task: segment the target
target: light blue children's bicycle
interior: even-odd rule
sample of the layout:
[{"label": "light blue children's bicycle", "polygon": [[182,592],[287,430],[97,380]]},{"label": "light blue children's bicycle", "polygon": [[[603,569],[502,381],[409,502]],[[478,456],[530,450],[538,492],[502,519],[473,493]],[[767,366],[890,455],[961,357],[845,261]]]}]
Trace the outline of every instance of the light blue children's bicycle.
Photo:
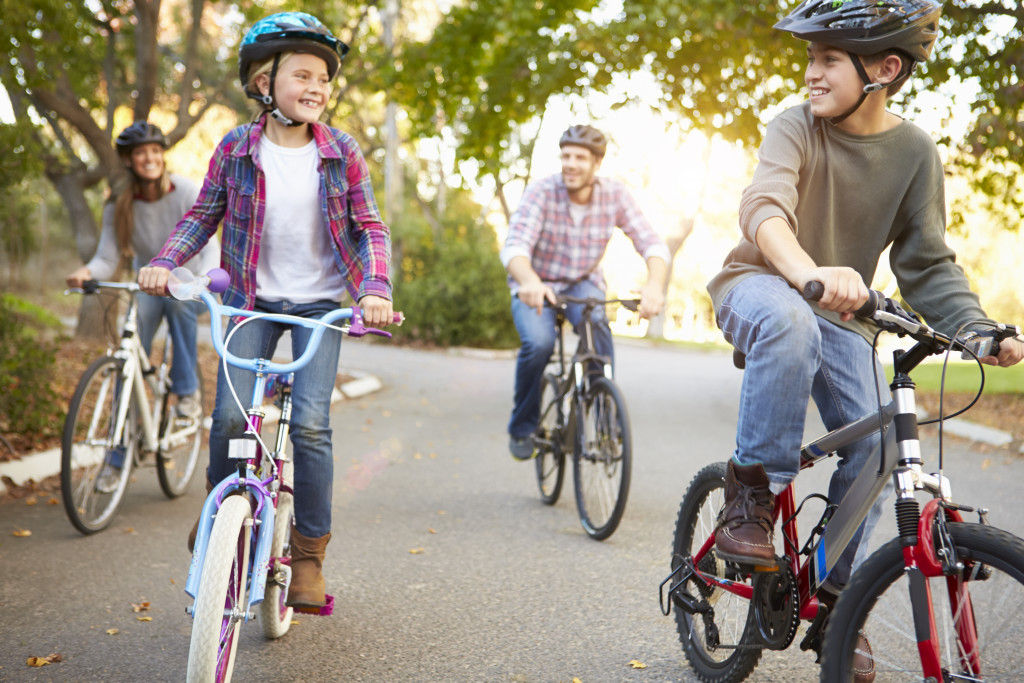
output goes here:
[{"label": "light blue children's bicycle", "polygon": [[[219,304],[212,292],[225,291],[229,274],[217,268],[204,277],[195,278],[185,269],[173,270],[168,288],[177,299],[201,299],[209,309],[213,343],[224,364],[248,370],[256,375],[244,437],[231,442],[230,454],[238,470],[214,486],[204,503],[185,590],[195,601],[187,610],[193,618],[187,673],[187,682],[224,682],[231,679],[241,625],[258,615],[265,637],[275,639],[284,635],[290,627],[293,609],[285,604],[291,578],[290,539],[293,516],[292,465],[287,449],[291,408],[291,383],[293,374],[311,361],[327,328],[336,329],[356,338],[368,333],[391,337],[389,332],[365,327],[358,307],[335,309],[318,320],[279,314],[264,314]],[[241,359],[226,349],[231,338],[222,339],[222,316],[243,319],[235,328],[257,319],[311,328],[313,332],[304,353],[292,362],[280,363],[264,358]],[[281,411],[274,448],[269,448],[260,435],[266,413],[263,404],[268,396],[274,397]],[[327,596],[327,604],[314,613],[325,616],[333,611],[333,596]],[[401,322],[401,314],[395,314],[395,322]]]}]

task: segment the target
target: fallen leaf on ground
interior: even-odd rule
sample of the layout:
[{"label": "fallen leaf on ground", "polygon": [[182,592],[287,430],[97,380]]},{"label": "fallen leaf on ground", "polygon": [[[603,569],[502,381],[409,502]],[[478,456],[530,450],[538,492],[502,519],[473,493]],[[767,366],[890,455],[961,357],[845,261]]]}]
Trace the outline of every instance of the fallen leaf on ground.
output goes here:
[{"label": "fallen leaf on ground", "polygon": [[61,502],[57,499],[52,497],[49,499],[47,504],[52,505],[57,505]]},{"label": "fallen leaf on ground", "polygon": [[140,603],[132,603],[133,612],[139,613],[137,612],[148,611],[150,608],[150,602],[145,601]]},{"label": "fallen leaf on ground", "polygon": [[30,530],[24,529],[17,529],[13,531],[13,535],[17,537],[29,537],[33,534]]},{"label": "fallen leaf on ground", "polygon": [[115,635],[119,633],[119,629],[115,628],[111,628],[104,631],[109,635]]},{"label": "fallen leaf on ground", "polygon": [[629,665],[634,669],[643,669],[648,666],[644,663],[640,662],[639,660],[634,659],[629,662]]},{"label": "fallen leaf on ground", "polygon": [[980,467],[983,471],[988,469],[991,465],[992,463],[991,458],[985,458],[981,464]]},{"label": "fallen leaf on ground", "polygon": [[421,554],[425,552],[424,548],[421,547],[419,548],[410,549],[409,552],[411,554]]},{"label": "fallen leaf on ground", "polygon": [[136,617],[136,619],[141,622],[148,622],[152,621],[152,617],[148,616],[140,616]]},{"label": "fallen leaf on ground", "polygon": [[62,655],[56,653],[43,657],[29,657],[26,662],[27,666],[37,667],[41,667],[54,662],[61,662],[63,659]]},{"label": "fallen leaf on ground", "polygon": [[38,501],[37,497],[33,496],[29,497],[25,499],[25,504],[30,506],[35,505],[39,502]]}]

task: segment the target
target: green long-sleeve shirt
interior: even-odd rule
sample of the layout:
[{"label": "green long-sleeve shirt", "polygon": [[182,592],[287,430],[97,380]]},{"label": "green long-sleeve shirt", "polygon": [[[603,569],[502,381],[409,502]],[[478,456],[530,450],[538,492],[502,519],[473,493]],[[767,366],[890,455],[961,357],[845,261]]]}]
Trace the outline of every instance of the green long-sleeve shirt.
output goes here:
[{"label": "green long-sleeve shirt", "polygon": [[[955,262],[955,254],[945,241],[944,171],[934,142],[915,125],[905,120],[891,130],[871,135],[853,135],[822,121],[816,121],[807,103],[788,109],[770,123],[759,151],[759,162],[750,185],[744,191],[738,212],[742,238],[726,259],[722,271],[707,284],[717,313],[727,293],[741,280],[754,274],[778,274],[755,245],[757,227],[769,217],[782,217],[794,230],[799,243],[817,265],[853,267],[870,287],[882,252],[891,244],[890,264],[905,301],[933,327],[950,335],[964,322],[985,317],[977,296],[971,291],[963,270]],[[842,323],[838,315],[815,308],[816,313],[870,339],[874,333],[858,320]]]}]

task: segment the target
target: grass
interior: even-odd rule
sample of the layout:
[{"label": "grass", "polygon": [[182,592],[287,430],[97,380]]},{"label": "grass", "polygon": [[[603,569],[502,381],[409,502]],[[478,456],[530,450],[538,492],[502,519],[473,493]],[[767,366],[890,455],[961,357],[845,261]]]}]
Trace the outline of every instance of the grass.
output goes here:
[{"label": "grass", "polygon": [[[1009,368],[985,366],[985,393],[990,395],[995,394],[1024,394],[1024,365],[1019,364]],[[956,393],[974,393],[978,389],[981,375],[977,364],[972,362],[951,361],[946,368],[945,391]],[[943,363],[939,362],[923,364],[912,373],[912,377],[919,390],[938,392],[942,378]],[[887,374],[891,379],[892,369],[891,365],[886,365]]]}]

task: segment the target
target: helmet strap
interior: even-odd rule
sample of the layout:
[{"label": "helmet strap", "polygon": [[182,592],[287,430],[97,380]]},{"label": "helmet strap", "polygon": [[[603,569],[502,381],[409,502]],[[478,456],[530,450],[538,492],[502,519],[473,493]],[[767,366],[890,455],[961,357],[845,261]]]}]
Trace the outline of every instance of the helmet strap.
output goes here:
[{"label": "helmet strap", "polygon": [[275,53],[270,75],[268,93],[263,95],[256,95],[247,91],[247,95],[263,104],[273,119],[279,123],[288,127],[296,127],[302,125],[301,122],[297,122],[284,115],[275,104],[274,91],[274,86],[278,69],[280,57],[280,53]]},{"label": "helmet strap", "polygon": [[863,103],[869,94],[881,90],[888,86],[873,82],[867,73],[859,56],[852,52],[847,52],[864,85],[859,99],[851,108],[841,115],[827,119],[833,125],[837,125],[846,119],[856,111]]}]

